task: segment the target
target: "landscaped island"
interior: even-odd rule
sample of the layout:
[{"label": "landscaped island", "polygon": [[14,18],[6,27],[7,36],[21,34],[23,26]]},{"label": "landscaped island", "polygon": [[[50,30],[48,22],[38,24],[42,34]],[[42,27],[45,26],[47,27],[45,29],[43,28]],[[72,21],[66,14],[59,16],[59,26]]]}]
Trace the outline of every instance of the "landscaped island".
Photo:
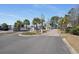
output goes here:
[{"label": "landscaped island", "polygon": [[43,32],[42,33],[39,31],[31,31],[33,32],[29,31],[27,31],[20,34],[24,35],[38,35],[42,34],[47,32],[47,30],[43,30]]}]

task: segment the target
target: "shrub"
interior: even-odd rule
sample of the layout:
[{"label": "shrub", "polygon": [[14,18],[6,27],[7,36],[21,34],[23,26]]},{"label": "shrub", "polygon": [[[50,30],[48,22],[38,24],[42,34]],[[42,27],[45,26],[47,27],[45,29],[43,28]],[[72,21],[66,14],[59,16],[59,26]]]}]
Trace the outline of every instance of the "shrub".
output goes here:
[{"label": "shrub", "polygon": [[5,31],[9,30],[8,25],[5,23],[4,22],[1,26],[1,29]]},{"label": "shrub", "polygon": [[28,32],[24,33],[21,34],[25,35],[36,35],[36,33],[34,32]]},{"label": "shrub", "polygon": [[69,28],[66,28],[65,32],[67,33],[71,33],[70,32],[72,28],[71,27],[67,27]]},{"label": "shrub", "polygon": [[77,26],[73,27],[70,31],[71,33],[75,35],[79,35],[79,26]]}]

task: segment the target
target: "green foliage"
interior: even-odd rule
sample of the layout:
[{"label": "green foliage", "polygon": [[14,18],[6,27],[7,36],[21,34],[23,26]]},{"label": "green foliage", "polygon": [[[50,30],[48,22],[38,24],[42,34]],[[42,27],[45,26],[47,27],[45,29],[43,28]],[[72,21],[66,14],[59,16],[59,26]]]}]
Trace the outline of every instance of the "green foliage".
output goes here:
[{"label": "green foliage", "polygon": [[17,20],[14,25],[14,31],[20,31],[20,29],[22,26],[22,22],[19,20]]},{"label": "green foliage", "polygon": [[32,32],[27,32],[21,33],[24,35],[36,35],[40,34],[40,32],[34,31]]},{"label": "green foliage", "polygon": [[52,16],[54,17],[51,17],[50,23],[51,27],[52,27],[57,24],[59,19],[61,18],[57,16]]},{"label": "green foliage", "polygon": [[30,21],[27,19],[25,19],[23,23],[23,25],[26,25],[26,30],[27,28],[28,30],[27,25],[30,25]]},{"label": "green foliage", "polygon": [[18,31],[17,24],[16,22],[14,25],[13,31]]},{"label": "green foliage", "polygon": [[71,8],[68,13],[69,14],[73,14],[73,11],[75,11],[75,8]]},{"label": "green foliage", "polygon": [[[60,27],[62,30],[66,30],[67,26],[69,22],[69,20],[68,15],[65,15],[64,18],[62,18],[59,22]],[[68,29],[67,32],[69,29],[68,27]]]},{"label": "green foliage", "polygon": [[69,33],[76,35],[79,35],[79,25],[75,25],[77,26],[73,26],[72,28],[68,28],[67,27],[66,32]]},{"label": "green foliage", "polygon": [[79,26],[74,26],[70,31],[71,33],[75,35],[79,35]]},{"label": "green foliage", "polygon": [[25,26],[23,25],[26,25],[26,29],[27,29],[27,25],[30,25],[30,21],[27,19],[26,18],[23,22],[19,20],[17,20],[14,24],[14,29],[12,30],[16,31],[20,31],[21,28]]},{"label": "green foliage", "polygon": [[36,26],[35,29],[38,30],[38,24],[41,24],[41,19],[39,18],[34,18],[32,22],[32,24]]},{"label": "green foliage", "polygon": [[58,16],[54,16],[50,18],[52,19],[51,20],[56,22],[60,19],[59,18]]},{"label": "green foliage", "polygon": [[25,24],[23,25],[30,25],[30,21],[27,19],[25,19],[23,23]]},{"label": "green foliage", "polygon": [[67,27],[69,28],[66,28],[65,32],[68,33],[70,33],[72,28],[71,27]]},{"label": "green foliage", "polygon": [[40,19],[40,23],[42,24],[43,27],[43,23],[46,21],[44,19]]},{"label": "green foliage", "polygon": [[60,24],[63,25],[67,25],[69,22],[69,20],[67,16],[66,16],[60,20]]},{"label": "green foliage", "polygon": [[34,18],[32,22],[32,24],[37,25],[35,24],[40,24],[41,23],[41,19],[39,18]]},{"label": "green foliage", "polygon": [[24,33],[21,34],[25,35],[36,35],[36,33],[34,32],[28,32]]},{"label": "green foliage", "polygon": [[5,31],[8,30],[9,30],[8,25],[5,23],[4,22],[1,26],[1,29]]}]

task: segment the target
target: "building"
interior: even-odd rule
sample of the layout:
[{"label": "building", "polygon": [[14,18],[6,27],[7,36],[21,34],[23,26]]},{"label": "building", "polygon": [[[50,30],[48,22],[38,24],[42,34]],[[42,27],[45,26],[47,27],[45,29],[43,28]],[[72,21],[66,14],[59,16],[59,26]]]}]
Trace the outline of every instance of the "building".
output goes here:
[{"label": "building", "polygon": [[69,13],[69,17],[70,23],[73,25],[71,26],[78,24],[79,24],[79,8],[77,7],[73,8],[69,11],[68,15]]}]

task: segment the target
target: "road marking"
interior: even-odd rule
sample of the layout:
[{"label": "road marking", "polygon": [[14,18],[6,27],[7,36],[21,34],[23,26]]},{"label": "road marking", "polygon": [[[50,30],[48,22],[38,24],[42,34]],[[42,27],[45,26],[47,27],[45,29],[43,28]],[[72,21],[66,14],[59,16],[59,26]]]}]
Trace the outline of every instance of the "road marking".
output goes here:
[{"label": "road marking", "polygon": [[67,45],[69,49],[72,54],[78,54],[78,52],[69,44],[65,38],[61,39],[63,40],[66,45]]}]

